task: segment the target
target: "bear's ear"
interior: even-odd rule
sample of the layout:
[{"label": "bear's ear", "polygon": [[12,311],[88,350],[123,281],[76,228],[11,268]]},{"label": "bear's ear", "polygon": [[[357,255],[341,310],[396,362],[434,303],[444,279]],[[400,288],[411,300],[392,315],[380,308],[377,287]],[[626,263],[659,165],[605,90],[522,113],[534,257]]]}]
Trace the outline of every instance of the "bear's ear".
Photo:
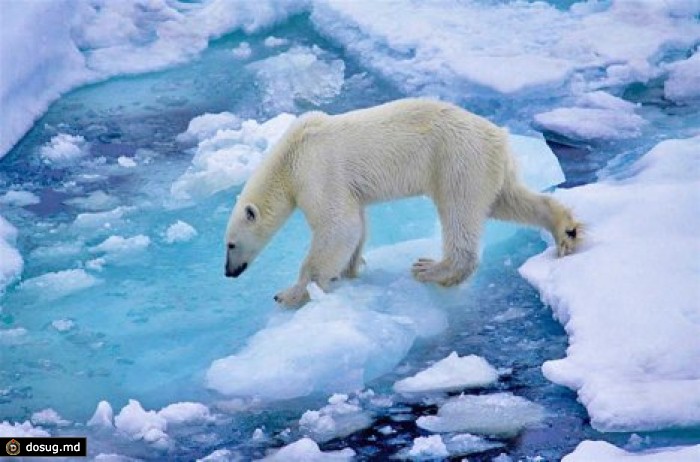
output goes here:
[{"label": "bear's ear", "polygon": [[255,222],[259,216],[259,212],[256,206],[251,204],[247,205],[246,204],[245,211],[246,219],[250,222]]}]

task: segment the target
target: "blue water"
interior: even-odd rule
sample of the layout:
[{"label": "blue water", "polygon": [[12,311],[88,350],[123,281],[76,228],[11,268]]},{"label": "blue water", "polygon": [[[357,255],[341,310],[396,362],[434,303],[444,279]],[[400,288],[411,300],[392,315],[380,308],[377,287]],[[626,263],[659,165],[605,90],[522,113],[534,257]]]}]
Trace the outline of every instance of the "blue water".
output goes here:
[{"label": "blue water", "polygon": [[[135,77],[121,77],[74,91],[55,102],[30,132],[0,163],[0,195],[13,187],[36,193],[42,200],[37,206],[3,208],[2,214],[20,230],[18,246],[25,259],[23,281],[48,272],[76,268],[96,256],[89,249],[111,235],[148,235],[152,241],[147,251],[93,273],[102,283],[52,301],[15,283],[0,301],[0,328],[26,328],[27,335],[3,347],[0,371],[0,420],[21,421],[49,406],[73,422],[86,422],[100,400],[108,400],[117,412],[130,399],[138,399],[146,409],[157,409],[176,401],[199,401],[215,408],[224,398],[204,386],[204,374],[213,360],[233,354],[278,311],[271,295],[293,281],[310,237],[303,218],[296,213],[247,273],[245,285],[222,278],[222,233],[238,188],[218,193],[189,207],[173,209],[165,203],[171,183],[189,166],[192,155],[174,140],[192,118],[203,113],[229,111],[245,118],[265,120],[277,114],[265,107],[253,73],[231,57],[230,50],[243,40],[250,42],[256,60],[276,53],[260,43],[269,35],[286,38],[294,45],[318,46],[328,52],[324,59],[343,59],[346,81],[364,72],[363,85],[345,85],[339,95],[319,106],[297,103],[295,113],[316,109],[337,113],[406,96],[381,77],[361,67],[336,46],[314,33],[307,17],[302,14],[262,35],[231,34],[218,40],[195,61],[169,70]],[[624,446],[630,434],[600,434],[590,427],[586,413],[570,390],[548,382],[539,371],[543,361],[564,356],[568,338],[534,291],[516,272],[519,265],[546,247],[537,231],[523,230],[506,242],[487,248],[479,271],[469,285],[442,297],[449,327],[439,335],[418,340],[396,370],[366,384],[376,392],[388,394],[395,380],[453,352],[482,355],[497,367],[513,369],[495,388],[518,394],[543,405],[550,413],[543,425],[504,441],[506,448],[471,456],[469,460],[487,460],[503,451],[516,458],[540,455],[552,461],[571,451],[583,439],[605,439]],[[263,456],[266,450],[289,441],[283,430],[294,425],[304,410],[322,407],[328,395],[319,394],[230,413],[217,422],[174,429],[170,460],[189,460],[206,455],[219,448],[234,448],[247,459]],[[567,176],[564,188],[595,181],[601,172],[614,173],[664,137],[685,133],[688,111],[663,104],[652,87],[625,89],[625,98],[644,104],[641,110],[653,123],[639,140],[599,145],[576,145],[560,139],[551,141]],[[397,396],[393,407],[376,411],[373,427],[321,446],[325,449],[353,448],[364,459],[380,460],[399,451],[425,432],[415,427],[415,416],[436,413],[435,404],[402,403]],[[436,218],[430,202],[418,199],[372,208],[368,249],[434,235]],[[515,109],[524,102],[490,95],[456,102],[517,131],[528,132],[527,116],[560,103],[546,95],[528,96],[527,109]],[[131,211],[109,228],[79,228],[72,224],[81,210],[66,204],[68,200],[102,189]],[[106,162],[86,162],[66,169],[44,166],[36,151],[58,132],[83,135],[91,145],[91,158],[104,157]],[[89,434],[91,455],[109,451],[157,461],[166,455],[146,445],[72,424],[53,433]],[[179,219],[194,225],[199,235],[186,245],[167,245],[161,238],[167,227]],[[672,432],[649,435],[652,446],[699,440],[695,433]],[[114,168],[116,157],[135,155],[152,159],[134,169]],[[254,428],[263,427],[272,438],[261,444],[249,441]],[[76,327],[63,333],[50,326],[58,319],[72,319]],[[377,430],[390,422],[398,433],[385,437]],[[518,317],[498,322],[494,318],[517,308]],[[51,255],[47,249],[72,245],[73,251]]]}]

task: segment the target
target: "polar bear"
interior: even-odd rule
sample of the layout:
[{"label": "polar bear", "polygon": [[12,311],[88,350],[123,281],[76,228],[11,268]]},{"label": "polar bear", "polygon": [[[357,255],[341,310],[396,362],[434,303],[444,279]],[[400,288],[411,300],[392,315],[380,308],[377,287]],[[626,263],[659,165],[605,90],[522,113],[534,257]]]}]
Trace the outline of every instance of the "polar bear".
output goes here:
[{"label": "polar bear", "polygon": [[313,111],[299,118],[281,138],[245,185],[232,211],[225,234],[226,254],[225,275],[237,278],[250,264],[297,206],[304,213],[313,234],[311,246],[295,285],[275,295],[275,301],[289,307],[300,306],[308,300],[307,284],[313,282],[327,292],[332,282],[342,277],[355,278],[363,261],[361,254],[365,236],[365,208],[368,204],[411,196],[426,195],[435,202],[442,229],[442,260],[421,258],[413,265],[412,272],[416,280],[450,286],[462,282],[474,272],[479,262],[479,240],[487,217],[544,227],[554,236],[559,257],[573,252],[581,238],[581,227],[568,209],[551,197],[528,190],[518,178],[515,160],[509,150],[507,132],[487,120],[448,103],[426,99],[404,99],[335,116]]}]

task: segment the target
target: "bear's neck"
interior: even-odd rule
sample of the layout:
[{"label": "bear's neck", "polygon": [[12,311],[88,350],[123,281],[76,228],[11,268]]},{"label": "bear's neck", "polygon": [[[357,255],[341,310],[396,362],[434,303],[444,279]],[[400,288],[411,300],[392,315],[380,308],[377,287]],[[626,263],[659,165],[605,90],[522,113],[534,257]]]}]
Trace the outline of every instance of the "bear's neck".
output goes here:
[{"label": "bear's neck", "polygon": [[263,175],[254,179],[254,183],[251,192],[253,197],[259,198],[257,202],[262,218],[265,222],[264,228],[269,231],[271,237],[286,221],[294,210],[295,204],[294,197],[289,186],[289,168],[279,159],[270,158],[269,165],[258,169]]}]

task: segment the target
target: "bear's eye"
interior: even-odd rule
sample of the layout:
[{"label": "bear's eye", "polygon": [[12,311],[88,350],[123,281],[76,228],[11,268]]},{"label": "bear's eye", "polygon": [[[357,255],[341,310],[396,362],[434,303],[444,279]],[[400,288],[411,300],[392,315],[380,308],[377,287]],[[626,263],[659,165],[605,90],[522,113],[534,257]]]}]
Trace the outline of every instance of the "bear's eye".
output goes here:
[{"label": "bear's eye", "polygon": [[236,247],[234,243],[228,243],[228,249],[232,249],[231,250],[235,248]]}]

